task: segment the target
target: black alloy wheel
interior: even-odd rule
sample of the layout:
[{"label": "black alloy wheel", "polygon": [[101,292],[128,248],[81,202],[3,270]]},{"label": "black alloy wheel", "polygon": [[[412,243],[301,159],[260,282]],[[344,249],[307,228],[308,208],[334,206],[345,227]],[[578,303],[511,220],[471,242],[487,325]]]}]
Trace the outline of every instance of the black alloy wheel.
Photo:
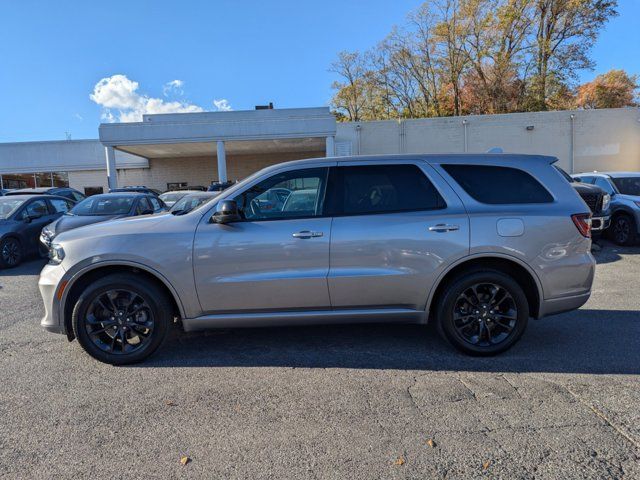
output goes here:
[{"label": "black alloy wheel", "polygon": [[159,285],[151,279],[140,274],[123,274],[108,275],[89,284],[80,295],[74,306],[71,320],[74,334],[85,351],[99,361],[116,365],[132,364],[144,360],[160,347],[166,337],[173,318],[173,305]]},{"label": "black alloy wheel", "polygon": [[529,316],[529,305],[524,291],[515,279],[505,273],[495,270],[465,271],[449,282],[438,301],[436,315],[437,326],[442,336],[458,349],[468,354],[484,356],[492,355],[505,351],[518,341],[525,330]]},{"label": "black alloy wheel", "polygon": [[612,238],[615,243],[622,246],[632,245],[635,241],[636,237],[636,225],[632,218],[626,214],[620,214],[614,218],[613,223],[611,226]]},{"label": "black alloy wheel", "polygon": [[7,268],[12,268],[18,266],[22,260],[22,246],[18,240],[10,237],[4,240],[0,244],[0,267]]}]

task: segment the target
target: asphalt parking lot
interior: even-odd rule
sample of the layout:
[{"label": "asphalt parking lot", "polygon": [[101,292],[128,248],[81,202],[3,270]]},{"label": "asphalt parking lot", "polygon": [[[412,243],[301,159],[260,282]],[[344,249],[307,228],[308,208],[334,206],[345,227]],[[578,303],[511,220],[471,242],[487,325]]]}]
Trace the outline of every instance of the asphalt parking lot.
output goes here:
[{"label": "asphalt parking lot", "polygon": [[[593,297],[581,310],[533,322],[519,344],[501,357],[482,359],[466,357],[451,350],[430,330],[413,326],[346,326],[226,331],[173,336],[160,353],[144,364],[131,367],[112,367],[92,361],[77,344],[41,330],[38,323],[43,311],[36,284],[42,261],[34,261],[0,274],[0,476],[8,478],[432,478],[488,477],[519,478],[640,478],[640,248],[619,248],[609,244],[597,253],[598,265]],[[181,456],[190,460],[182,466]]]}]

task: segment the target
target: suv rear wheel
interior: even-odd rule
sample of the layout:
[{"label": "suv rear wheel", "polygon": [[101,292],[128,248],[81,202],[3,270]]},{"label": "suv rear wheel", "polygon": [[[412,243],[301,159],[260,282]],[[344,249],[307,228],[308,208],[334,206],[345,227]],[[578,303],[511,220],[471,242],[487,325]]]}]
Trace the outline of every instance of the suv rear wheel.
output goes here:
[{"label": "suv rear wheel", "polygon": [[72,316],[73,331],[80,344],[87,353],[99,361],[115,365],[131,364],[144,360],[159,348],[166,338],[172,319],[171,313],[173,309],[164,292],[146,278],[123,274],[113,274],[91,283],[80,296],[75,304]]},{"label": "suv rear wheel", "polygon": [[523,334],[529,318],[529,308],[526,296],[518,283],[511,277],[497,270],[485,270],[464,273],[455,278],[446,286],[437,309],[437,325],[442,336],[458,349],[468,354],[482,356],[494,355],[509,349]]}]

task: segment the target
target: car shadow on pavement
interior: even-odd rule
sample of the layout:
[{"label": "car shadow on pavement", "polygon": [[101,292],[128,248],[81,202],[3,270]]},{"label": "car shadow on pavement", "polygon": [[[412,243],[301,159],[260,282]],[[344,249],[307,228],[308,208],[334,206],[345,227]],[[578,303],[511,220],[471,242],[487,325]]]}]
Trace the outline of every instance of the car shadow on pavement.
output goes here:
[{"label": "car shadow on pavement", "polygon": [[521,341],[509,351],[495,357],[486,358],[470,357],[457,352],[439,337],[433,328],[413,325],[383,325],[379,324],[275,328],[234,329],[173,335],[156,355],[136,367],[267,367],[432,370],[458,370],[498,372],[543,372],[599,374],[640,374],[640,311],[592,310],[584,309],[576,311],[532,322]]},{"label": "car shadow on pavement", "polygon": [[41,270],[47,262],[47,259],[36,258],[33,258],[26,260],[18,266],[13,268],[1,269],[0,267],[0,283],[3,277],[8,277],[28,275],[39,275]]},{"label": "car shadow on pavement", "polygon": [[619,246],[606,240],[599,240],[593,243],[598,246],[592,250],[593,255],[596,260],[597,264],[603,264],[612,263],[621,260],[623,255],[633,255],[640,254],[640,246]]}]

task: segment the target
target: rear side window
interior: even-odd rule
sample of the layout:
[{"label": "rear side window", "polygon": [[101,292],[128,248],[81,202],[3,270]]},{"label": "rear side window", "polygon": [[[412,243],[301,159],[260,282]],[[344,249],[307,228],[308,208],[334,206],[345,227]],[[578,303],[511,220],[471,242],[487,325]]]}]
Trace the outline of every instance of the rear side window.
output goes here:
[{"label": "rear side window", "polygon": [[434,186],[420,169],[416,165],[404,164],[396,165],[374,165],[335,167],[331,168],[331,176],[326,215],[356,215],[440,209],[446,206],[444,201]]},{"label": "rear side window", "polygon": [[553,202],[553,196],[532,176],[523,170],[507,167],[479,165],[443,164],[442,168],[474,199],[482,203],[491,204],[528,204],[549,203]]}]

